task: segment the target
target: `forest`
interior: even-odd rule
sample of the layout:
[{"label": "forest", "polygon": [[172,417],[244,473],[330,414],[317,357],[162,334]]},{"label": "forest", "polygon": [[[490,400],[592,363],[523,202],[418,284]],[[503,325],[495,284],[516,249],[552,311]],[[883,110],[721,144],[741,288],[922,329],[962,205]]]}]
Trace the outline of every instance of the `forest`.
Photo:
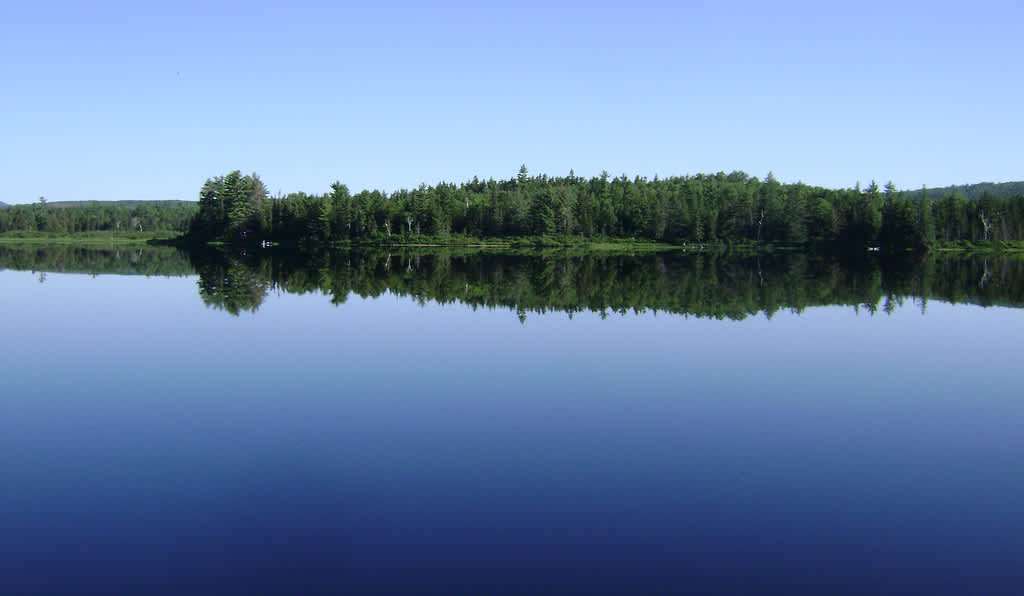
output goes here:
[{"label": "forest", "polygon": [[958,194],[932,197],[925,188],[916,198],[896,189],[891,182],[882,187],[873,181],[864,188],[831,189],[798,183],[782,184],[770,173],[762,179],[740,172],[649,179],[641,177],[611,177],[606,173],[586,180],[571,172],[565,177],[531,176],[525,165],[508,180],[471,180],[458,185],[446,182],[389,193],[365,190],[353,195],[340,181],[331,185],[330,191],[316,196],[300,192],[271,199],[259,175],[234,172],[206,180],[199,193],[199,208],[188,229],[187,237],[193,244],[214,241],[232,243],[272,242],[284,246],[316,246],[358,244],[466,243],[475,239],[506,240],[527,239],[537,243],[567,244],[580,239],[619,239],[670,243],[830,245],[841,247],[883,247],[887,250],[923,250],[943,245],[983,243],[998,246],[1024,240],[1024,195],[1005,197],[986,193],[975,201]]},{"label": "forest", "polygon": [[941,197],[958,194],[970,200],[982,199],[986,194],[998,197],[1009,197],[1024,195],[1024,181],[998,183],[986,182],[970,184],[956,185],[932,189],[919,189],[907,192],[907,197],[914,199],[924,196]]},{"label": "forest", "polygon": [[0,234],[64,236],[100,232],[126,236],[149,233],[179,236],[192,246],[213,242],[248,245],[264,242],[293,247],[364,245],[511,243],[523,245],[561,245],[610,240],[692,245],[789,245],[862,250],[866,247],[899,251],[954,247],[999,249],[1024,247],[1024,196],[1022,183],[983,184],[935,190],[898,191],[892,183],[840,189],[780,182],[770,173],[761,179],[739,171],[666,178],[610,177],[607,173],[587,179],[571,173],[564,177],[532,176],[524,164],[515,176],[502,180],[476,178],[458,185],[445,182],[392,192],[364,190],[353,194],[339,181],[320,195],[297,192],[271,198],[258,174],[243,175],[238,170],[206,180],[199,191],[199,201],[46,202],[0,207]]},{"label": "forest", "polygon": [[139,233],[166,233],[181,234],[187,231],[198,209],[197,203],[186,201],[124,201],[50,202],[41,197],[38,202],[28,205],[11,205],[0,208],[0,233],[42,234],[64,236],[90,232]]}]

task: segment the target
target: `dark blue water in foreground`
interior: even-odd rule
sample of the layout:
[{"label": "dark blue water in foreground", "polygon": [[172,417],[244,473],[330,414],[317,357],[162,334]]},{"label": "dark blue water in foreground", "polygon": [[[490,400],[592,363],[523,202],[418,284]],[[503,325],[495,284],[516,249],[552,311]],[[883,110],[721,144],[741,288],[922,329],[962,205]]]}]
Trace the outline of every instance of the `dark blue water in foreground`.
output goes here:
[{"label": "dark blue water in foreground", "polygon": [[3,340],[0,363],[0,592],[347,592],[682,592],[1014,592],[1024,588],[1024,404],[1019,350],[1024,310],[929,303],[926,314],[910,302],[886,315],[829,306],[733,322],[664,315],[531,314],[522,325],[513,311],[432,305],[389,295],[332,306],[322,294],[268,296],[257,313],[235,317],[205,307],[196,295],[196,279],[49,274],[44,284],[30,272],[0,271]]}]

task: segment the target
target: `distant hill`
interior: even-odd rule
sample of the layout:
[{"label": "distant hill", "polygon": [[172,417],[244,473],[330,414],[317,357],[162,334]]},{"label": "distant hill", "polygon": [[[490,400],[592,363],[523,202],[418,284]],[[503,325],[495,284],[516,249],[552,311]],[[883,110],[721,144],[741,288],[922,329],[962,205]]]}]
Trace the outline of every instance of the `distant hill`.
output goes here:
[{"label": "distant hill", "polygon": [[[929,198],[936,199],[955,194],[959,194],[970,200],[982,199],[986,192],[995,197],[1007,198],[1024,195],[1024,181],[998,183],[987,182],[965,185],[956,185],[939,188],[927,188],[927,194]],[[908,198],[919,198],[922,194],[921,189],[907,191]]]},{"label": "distant hill", "polygon": [[[61,201],[47,202],[47,207],[54,208],[93,207],[104,207],[115,206],[130,209],[140,206],[151,205],[171,208],[193,206],[198,206],[198,201],[170,200],[124,200],[120,201]],[[0,207],[8,207],[15,206],[0,201]],[[26,206],[37,205],[37,202],[20,204],[20,206]]]},{"label": "distant hill", "polygon": [[121,201],[62,201],[48,202],[47,207],[54,208],[91,207],[118,206],[129,209],[146,205],[157,205],[163,207],[174,207],[197,206],[198,201],[170,200],[123,200]]}]

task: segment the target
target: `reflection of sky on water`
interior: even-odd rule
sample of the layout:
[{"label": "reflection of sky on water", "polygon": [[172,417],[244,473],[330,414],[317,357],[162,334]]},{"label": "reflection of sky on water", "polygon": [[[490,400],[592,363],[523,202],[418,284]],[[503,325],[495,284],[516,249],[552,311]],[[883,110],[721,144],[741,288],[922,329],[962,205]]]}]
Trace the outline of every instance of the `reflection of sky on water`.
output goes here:
[{"label": "reflection of sky on water", "polygon": [[1024,483],[1018,469],[1024,446],[1015,341],[1024,323],[1024,311],[929,303],[926,316],[910,300],[890,315],[843,308],[816,308],[735,322],[665,315],[529,314],[523,326],[513,311],[418,304],[389,295],[332,306],[325,295],[270,295],[257,313],[233,317],[202,305],[193,278],[152,278],[50,274],[42,285],[32,273],[0,271],[5,336],[0,407],[0,526],[10,529],[0,541],[6,577],[55,567],[80,586],[104,578],[104,566],[131,563],[136,588],[170,564],[199,585],[239,586],[248,576],[278,587],[302,584],[280,566],[350,586],[488,585],[488,577],[530,583],[518,571],[534,568],[542,585],[621,586],[680,582],[747,581],[793,587],[798,573],[860,587],[995,586],[1021,576],[1015,565],[1024,553]]}]

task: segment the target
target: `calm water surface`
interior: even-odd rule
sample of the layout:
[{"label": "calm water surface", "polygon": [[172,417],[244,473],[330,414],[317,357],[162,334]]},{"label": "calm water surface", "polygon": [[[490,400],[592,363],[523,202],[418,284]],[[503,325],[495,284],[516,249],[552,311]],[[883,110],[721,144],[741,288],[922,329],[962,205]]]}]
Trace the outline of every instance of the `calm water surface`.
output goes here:
[{"label": "calm water surface", "polygon": [[685,590],[824,592],[1013,592],[1024,588],[1024,410],[1019,349],[1024,310],[990,307],[906,300],[888,313],[847,306],[817,307],[720,320],[664,313],[529,312],[522,323],[514,308],[478,308],[381,291],[368,299],[350,293],[339,307],[319,289],[297,295],[270,287],[256,310],[234,316],[199,299],[197,278],[90,275],[0,270],[4,346],[0,364],[0,591],[269,591],[620,592]]}]

